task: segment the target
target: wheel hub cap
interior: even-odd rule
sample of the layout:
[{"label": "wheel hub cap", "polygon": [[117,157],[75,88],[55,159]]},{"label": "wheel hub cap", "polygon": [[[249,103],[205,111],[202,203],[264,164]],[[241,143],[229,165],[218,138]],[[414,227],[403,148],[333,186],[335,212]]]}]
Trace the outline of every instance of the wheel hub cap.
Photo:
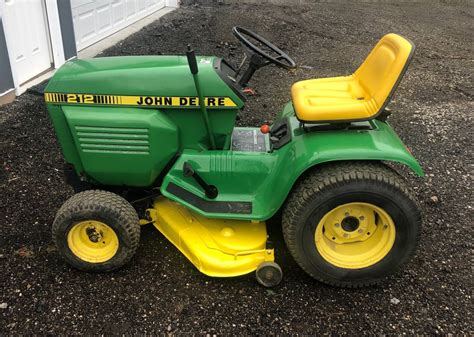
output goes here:
[{"label": "wheel hub cap", "polygon": [[108,261],[117,253],[119,246],[119,242],[118,237],[114,230],[109,226],[102,222],[93,220],[87,220],[74,224],[69,231],[67,237],[68,246],[72,253],[78,258],[84,261],[92,263],[100,263]]},{"label": "wheel hub cap", "polygon": [[341,205],[326,213],[317,225],[315,235],[315,241],[316,247],[320,255],[328,262],[338,267],[350,269],[356,269],[368,267],[382,260],[389,252],[394,244],[396,232],[394,223],[390,215],[383,209],[375,205],[367,203],[356,202]]},{"label": "wheel hub cap", "polygon": [[102,232],[98,232],[95,228],[94,226],[87,227],[86,232],[86,233],[88,236],[90,241],[96,243],[102,240],[103,234]]},{"label": "wheel hub cap", "polygon": [[344,231],[348,232],[352,232],[358,229],[359,227],[359,220],[355,217],[351,216],[347,216],[349,217],[346,217],[342,220],[341,225]]}]

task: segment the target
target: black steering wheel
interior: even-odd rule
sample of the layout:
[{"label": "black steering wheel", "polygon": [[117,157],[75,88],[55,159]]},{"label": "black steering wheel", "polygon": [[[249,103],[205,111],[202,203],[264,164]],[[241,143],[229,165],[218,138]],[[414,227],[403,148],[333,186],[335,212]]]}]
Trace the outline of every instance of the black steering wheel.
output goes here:
[{"label": "black steering wheel", "polygon": [[[267,61],[287,70],[295,69],[296,65],[295,61],[284,52],[276,46],[262,37],[255,33],[245,28],[235,26],[233,29],[233,33],[240,42],[251,51],[257,54],[262,57]],[[249,40],[249,37],[257,41],[270,50],[276,54],[276,56],[272,56],[267,52],[258,47]],[[269,63],[265,63],[260,66],[266,65]]]}]

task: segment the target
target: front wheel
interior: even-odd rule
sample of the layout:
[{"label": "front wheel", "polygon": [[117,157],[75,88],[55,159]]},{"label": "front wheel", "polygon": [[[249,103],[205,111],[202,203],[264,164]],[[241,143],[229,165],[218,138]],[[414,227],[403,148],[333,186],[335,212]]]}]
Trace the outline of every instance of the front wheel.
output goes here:
[{"label": "front wheel", "polygon": [[421,231],[421,215],[416,202],[403,180],[394,171],[380,163],[374,162],[344,162],[326,165],[316,169],[297,184],[290,196],[285,207],[282,221],[285,240],[291,253],[299,265],[312,277],[327,284],[346,287],[360,287],[377,283],[385,277],[399,269],[414,253]]},{"label": "front wheel", "polygon": [[93,272],[108,272],[119,268],[128,262],[134,254],[139,244],[140,232],[139,220],[135,209],[123,198],[110,192],[95,190],[89,190],[75,195],[68,199],[59,210],[55,218],[52,228],[53,239],[59,252],[68,263],[78,269]]}]

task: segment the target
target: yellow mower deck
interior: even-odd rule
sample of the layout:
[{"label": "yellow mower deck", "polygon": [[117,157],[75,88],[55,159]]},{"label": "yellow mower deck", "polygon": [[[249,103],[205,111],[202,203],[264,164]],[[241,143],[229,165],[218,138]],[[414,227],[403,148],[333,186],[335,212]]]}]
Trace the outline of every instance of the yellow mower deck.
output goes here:
[{"label": "yellow mower deck", "polygon": [[[159,197],[154,201],[153,208],[148,209],[147,213],[156,228],[169,240],[203,273],[209,276],[228,277],[243,275],[254,271],[261,263],[274,260],[274,250],[266,248],[267,238],[266,226],[264,222],[256,222],[236,220],[209,219],[199,215],[179,204],[163,197]],[[150,221],[142,220],[143,224]]]}]

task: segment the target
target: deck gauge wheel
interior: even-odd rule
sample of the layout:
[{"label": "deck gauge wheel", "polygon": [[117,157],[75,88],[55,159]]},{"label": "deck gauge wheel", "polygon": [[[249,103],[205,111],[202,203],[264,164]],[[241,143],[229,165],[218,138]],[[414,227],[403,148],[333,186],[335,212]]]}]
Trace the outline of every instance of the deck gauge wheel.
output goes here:
[{"label": "deck gauge wheel", "polygon": [[276,286],[281,282],[283,275],[282,271],[280,267],[277,263],[273,262],[264,262],[257,267],[256,274],[256,278],[259,284],[263,286],[268,288]]}]

